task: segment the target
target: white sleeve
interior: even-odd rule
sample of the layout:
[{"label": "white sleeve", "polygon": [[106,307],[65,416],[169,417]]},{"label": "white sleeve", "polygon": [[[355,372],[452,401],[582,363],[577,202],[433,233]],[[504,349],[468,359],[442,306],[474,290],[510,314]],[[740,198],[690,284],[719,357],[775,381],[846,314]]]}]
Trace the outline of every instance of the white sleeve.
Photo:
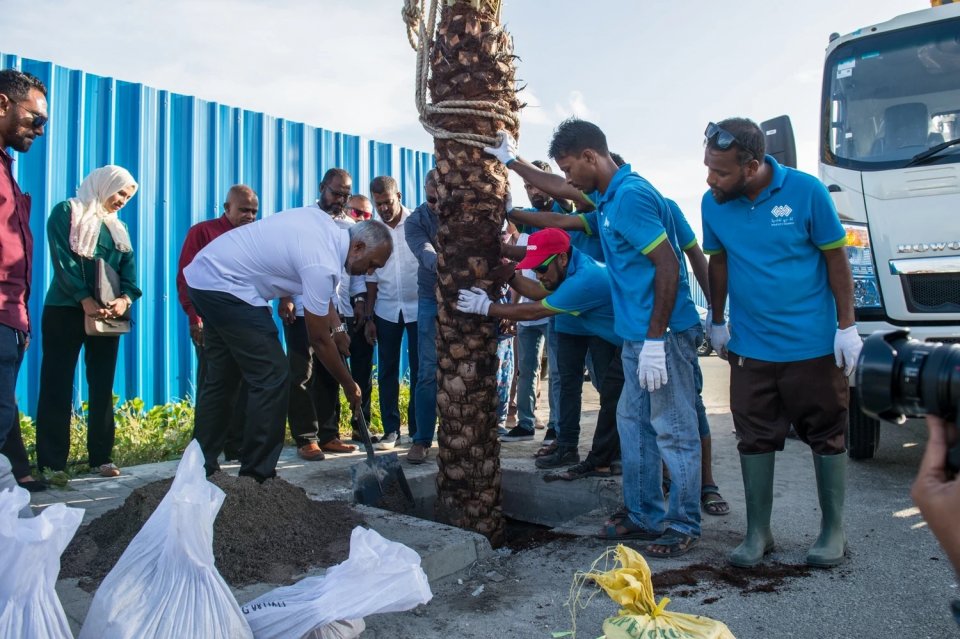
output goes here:
[{"label": "white sleeve", "polygon": [[302,297],[304,309],[317,316],[324,316],[328,314],[330,301],[336,297],[337,275],[321,265],[313,265],[302,268],[299,272],[302,284]]}]

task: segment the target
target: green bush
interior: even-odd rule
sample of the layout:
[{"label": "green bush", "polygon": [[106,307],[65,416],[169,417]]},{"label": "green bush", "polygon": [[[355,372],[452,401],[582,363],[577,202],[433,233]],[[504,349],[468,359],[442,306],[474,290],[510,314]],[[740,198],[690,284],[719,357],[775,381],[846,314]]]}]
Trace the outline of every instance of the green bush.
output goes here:
[{"label": "green bush", "polygon": [[[142,399],[134,398],[118,404],[119,398],[115,395],[115,443],[112,457],[119,467],[165,461],[179,458],[192,437],[194,414],[193,403],[189,398],[171,402],[146,410]],[[70,448],[68,458],[68,476],[89,471],[86,448],[87,416],[87,403],[83,402],[79,413],[73,414],[70,427]],[[33,419],[21,413],[20,422],[24,443],[30,458],[35,459],[36,428]],[[377,384],[373,384],[371,395],[371,432],[382,433]],[[343,437],[349,438],[352,431],[350,420],[351,411],[341,392],[340,432]],[[405,424],[410,395],[409,386],[400,384],[400,406],[401,422]],[[63,483],[66,478],[56,473],[47,476],[56,483]],[[286,443],[293,443],[286,428]]]}]

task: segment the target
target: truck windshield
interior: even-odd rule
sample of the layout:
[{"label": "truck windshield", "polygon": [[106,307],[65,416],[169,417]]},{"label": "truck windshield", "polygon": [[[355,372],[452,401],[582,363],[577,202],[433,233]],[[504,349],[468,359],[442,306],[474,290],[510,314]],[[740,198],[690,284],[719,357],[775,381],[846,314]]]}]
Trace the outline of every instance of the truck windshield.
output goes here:
[{"label": "truck windshield", "polygon": [[[829,55],[825,67],[822,160],[828,164],[859,170],[879,170],[903,167],[917,154],[937,145],[960,137],[960,19],[951,19],[855,39],[838,47]],[[943,149],[925,163],[960,162],[960,144]]]}]

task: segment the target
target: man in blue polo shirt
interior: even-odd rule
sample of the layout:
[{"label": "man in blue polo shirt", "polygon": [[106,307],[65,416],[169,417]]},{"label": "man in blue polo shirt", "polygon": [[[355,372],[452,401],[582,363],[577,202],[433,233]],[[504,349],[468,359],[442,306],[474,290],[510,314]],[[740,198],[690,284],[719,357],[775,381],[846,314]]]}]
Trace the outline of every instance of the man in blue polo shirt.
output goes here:
[{"label": "man in blue polo shirt", "polygon": [[[853,283],[845,248],[846,236],[826,188],[814,177],[783,166],[765,152],[764,134],[754,122],[738,117],[707,125],[705,136],[708,191],[702,199],[704,250],[710,257],[709,272],[712,301],[711,341],[719,353],[726,350],[731,367],[730,404],[737,432],[747,508],[747,532],[744,540],[729,557],[734,566],[755,566],[774,545],[770,528],[775,452],[782,449],[791,422],[799,436],[812,449],[822,516],[820,535],[806,556],[807,563],[819,567],[835,566],[843,561],[846,543],[842,520],[845,485],[845,430],[848,418],[848,375],[852,374],[862,345],[854,324]],[[729,289],[733,334],[728,331],[723,314]]]},{"label": "man in blue polo shirt", "polygon": [[[555,132],[549,152],[573,187],[584,193],[599,192],[598,211],[582,216],[592,233],[599,233],[611,278],[616,333],[624,340],[622,355],[625,383],[617,410],[624,478],[625,517],[613,519],[600,535],[606,539],[645,539],[653,542],[646,547],[646,556],[671,557],[680,556],[696,544],[700,535],[700,444],[696,429],[695,386],[696,346],[703,337],[699,317],[690,297],[686,274],[679,269],[677,238],[670,210],[661,194],[627,165],[619,167],[610,154],[604,134],[596,125],[573,118],[562,123]],[[661,458],[671,473],[672,487],[665,510],[662,488]]]},{"label": "man in blue polo shirt", "polygon": [[[558,448],[552,453],[537,459],[537,467],[544,468],[575,464],[553,479],[574,479],[585,476],[609,476],[612,457],[617,451],[616,410],[624,380],[620,358],[621,341],[614,329],[614,316],[610,280],[606,267],[572,246],[569,235],[562,230],[550,228],[530,235],[525,255],[507,282],[514,290],[532,301],[518,304],[493,304],[483,289],[460,290],[458,310],[516,321],[553,317],[566,320],[572,333],[559,332],[561,383],[560,419],[563,423],[558,433]],[[596,370],[603,372],[596,381],[600,390],[600,408],[592,448],[586,459],[580,463],[577,448],[580,433],[579,424],[584,361],[588,347],[593,355]],[[523,277],[520,273],[525,269],[532,269],[538,281]],[[577,338],[581,335],[588,336],[586,340]]]}]

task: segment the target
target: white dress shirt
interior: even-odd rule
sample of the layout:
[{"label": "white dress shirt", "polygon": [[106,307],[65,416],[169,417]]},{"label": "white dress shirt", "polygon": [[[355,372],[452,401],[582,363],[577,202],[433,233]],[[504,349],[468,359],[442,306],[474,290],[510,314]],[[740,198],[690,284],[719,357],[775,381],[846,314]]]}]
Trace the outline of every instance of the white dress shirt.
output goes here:
[{"label": "white dress shirt", "polygon": [[374,313],[382,319],[398,323],[402,311],[404,323],[413,323],[417,322],[418,304],[418,262],[405,240],[405,223],[410,214],[409,209],[403,208],[400,220],[396,227],[390,230],[393,242],[393,251],[384,266],[376,270],[374,274],[366,277],[366,282],[374,282],[378,285]]},{"label": "white dress shirt", "polygon": [[339,226],[325,213],[315,206],[289,210],[237,228],[220,236],[202,249],[184,270],[184,276],[188,285],[195,289],[228,293],[253,306],[269,306],[272,299],[302,294],[304,307],[312,313],[321,316],[327,316],[330,302],[335,296],[349,248],[349,232]]},{"label": "white dress shirt", "polygon": [[[335,304],[341,317],[350,318],[354,316],[351,296],[366,293],[365,275],[350,275],[344,263],[340,280],[337,286]],[[357,222],[345,214],[330,217],[339,227],[347,230]],[[295,308],[296,317],[304,317],[303,297],[298,295],[293,297]],[[328,214],[317,206],[317,210],[324,215]]]}]

